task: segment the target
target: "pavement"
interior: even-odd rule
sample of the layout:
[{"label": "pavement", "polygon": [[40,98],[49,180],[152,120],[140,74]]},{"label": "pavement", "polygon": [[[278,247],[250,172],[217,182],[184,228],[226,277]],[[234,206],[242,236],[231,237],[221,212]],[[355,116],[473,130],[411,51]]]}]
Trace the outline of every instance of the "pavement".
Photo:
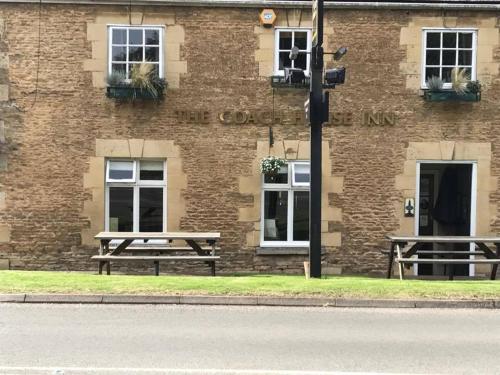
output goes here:
[{"label": "pavement", "polygon": [[172,374],[195,375],[205,374],[240,375],[423,374],[499,374],[498,341],[500,334],[500,315],[497,309],[400,309],[257,306],[86,304],[62,304],[6,303],[0,305],[0,374],[59,375],[100,374],[106,375],[129,374]]},{"label": "pavement", "polygon": [[311,297],[283,297],[261,296],[206,296],[184,295],[166,295],[162,296],[146,295],[107,295],[47,294],[0,294],[0,303],[51,303],[74,304],[144,304],[167,305],[219,305],[242,306],[290,306],[313,307],[342,307],[397,308],[462,308],[485,309],[500,309],[500,300],[434,300],[426,299],[416,300],[394,299],[359,299]]}]

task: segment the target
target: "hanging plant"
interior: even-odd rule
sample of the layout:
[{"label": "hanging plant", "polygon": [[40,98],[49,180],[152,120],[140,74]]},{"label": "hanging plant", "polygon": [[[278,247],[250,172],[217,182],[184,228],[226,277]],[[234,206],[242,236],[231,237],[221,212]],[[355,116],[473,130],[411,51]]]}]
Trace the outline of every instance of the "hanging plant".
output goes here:
[{"label": "hanging plant", "polygon": [[260,170],[262,174],[269,175],[277,175],[279,171],[282,167],[286,165],[286,160],[278,157],[273,156],[269,156],[267,157],[262,159],[260,163]]}]

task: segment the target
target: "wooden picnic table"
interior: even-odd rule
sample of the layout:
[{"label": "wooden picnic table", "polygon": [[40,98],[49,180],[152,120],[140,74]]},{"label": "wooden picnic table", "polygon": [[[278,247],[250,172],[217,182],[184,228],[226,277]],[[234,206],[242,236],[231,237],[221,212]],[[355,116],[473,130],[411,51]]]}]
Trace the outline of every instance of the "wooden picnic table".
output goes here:
[{"label": "wooden picnic table", "polygon": [[[110,275],[110,267],[111,261],[153,261],[155,268],[155,274],[159,276],[159,261],[168,260],[198,260],[203,261],[210,265],[212,276],[215,276],[215,261],[221,258],[215,254],[217,249],[216,245],[220,238],[220,233],[178,232],[101,232],[94,237],[100,241],[99,255],[91,257],[99,262],[99,274],[102,274],[102,269],[105,264],[107,267],[107,274]],[[172,242],[177,241],[185,242],[186,246],[180,246]],[[171,255],[180,252],[190,252],[190,254],[184,255]],[[130,253],[130,255],[124,255],[124,253]]]},{"label": "wooden picnic table", "polygon": [[[401,281],[404,276],[404,264],[435,264],[439,263],[452,265],[457,264],[491,264],[492,268],[490,279],[495,281],[498,265],[500,262],[500,237],[487,236],[400,236],[388,235],[391,245],[389,252],[389,263],[388,267],[387,278],[390,278],[392,273],[392,264],[395,259],[398,264],[400,277]],[[470,251],[436,250],[427,250],[423,249],[428,243],[447,244],[474,244],[474,250]],[[445,257],[434,259],[413,258],[419,255],[440,255]],[[468,259],[456,259],[454,255],[469,255]],[[494,244],[496,251],[492,250],[487,244]],[[453,279],[453,271],[451,266],[449,278]],[[474,256],[480,256],[485,259],[478,259]],[[396,252],[397,258],[393,258]]]}]

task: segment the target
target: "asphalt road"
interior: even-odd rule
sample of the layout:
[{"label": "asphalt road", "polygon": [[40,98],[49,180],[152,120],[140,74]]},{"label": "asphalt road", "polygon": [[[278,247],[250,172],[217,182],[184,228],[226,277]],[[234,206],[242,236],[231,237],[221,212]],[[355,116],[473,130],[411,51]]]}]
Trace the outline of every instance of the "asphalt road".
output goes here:
[{"label": "asphalt road", "polygon": [[169,306],[0,304],[0,374],[239,374],[323,374],[340,372],[454,374],[500,374],[500,310],[368,309],[196,306]]}]

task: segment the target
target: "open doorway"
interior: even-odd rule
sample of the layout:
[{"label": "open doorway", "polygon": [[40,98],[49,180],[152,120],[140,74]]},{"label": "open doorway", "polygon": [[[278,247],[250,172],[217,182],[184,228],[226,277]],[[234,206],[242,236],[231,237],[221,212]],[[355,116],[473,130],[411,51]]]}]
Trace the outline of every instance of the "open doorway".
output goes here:
[{"label": "open doorway", "polygon": [[[417,168],[416,235],[451,236],[475,235],[475,193],[475,170],[476,164],[471,162],[419,162]],[[437,264],[419,264],[415,269],[417,275],[432,276],[444,276],[449,274],[449,265]],[[452,271],[455,276],[472,276],[474,271],[473,266],[465,265],[454,265]],[[469,251],[469,244],[454,244],[452,249],[448,246],[448,250]],[[445,245],[435,244],[429,244],[428,250],[444,250]],[[437,255],[421,255],[420,257],[430,258]],[[464,254],[464,258],[469,257]]]}]

